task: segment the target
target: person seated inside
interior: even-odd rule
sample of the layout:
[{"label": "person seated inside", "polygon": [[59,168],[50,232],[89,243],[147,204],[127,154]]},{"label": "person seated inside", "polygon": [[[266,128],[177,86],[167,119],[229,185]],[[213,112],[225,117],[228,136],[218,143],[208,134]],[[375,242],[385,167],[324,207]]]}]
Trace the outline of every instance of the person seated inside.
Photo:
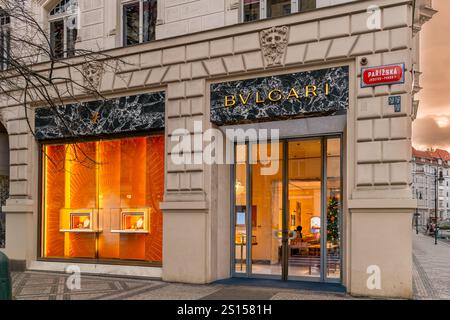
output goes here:
[{"label": "person seated inside", "polygon": [[303,230],[302,226],[297,226],[296,230],[297,232],[297,237],[298,239],[302,239],[303,237],[302,232],[302,228]]}]

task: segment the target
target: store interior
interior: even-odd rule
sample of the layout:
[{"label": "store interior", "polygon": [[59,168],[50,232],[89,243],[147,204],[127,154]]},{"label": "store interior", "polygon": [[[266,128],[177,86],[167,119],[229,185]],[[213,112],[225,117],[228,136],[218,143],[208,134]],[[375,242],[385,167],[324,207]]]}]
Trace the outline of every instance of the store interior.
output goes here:
[{"label": "store interior", "polygon": [[133,260],[147,262],[162,262],[162,213],[158,206],[164,195],[164,136],[153,136],[63,144],[44,145],[42,150],[43,172],[42,257],[47,258],[117,260]]},{"label": "store interior", "polygon": [[[326,273],[328,278],[340,278],[340,229],[339,218],[341,191],[341,164],[340,139],[317,139],[298,141],[290,141],[285,144],[279,143],[275,149],[270,146],[260,151],[261,145],[251,145],[252,154],[251,158],[252,216],[251,274],[256,275],[282,276],[282,242],[283,220],[285,218],[289,233],[288,248],[288,274],[293,277],[320,277],[321,259],[321,237],[324,236],[321,228],[322,220],[326,215],[327,223],[327,268]],[[246,273],[246,235],[247,231],[245,217],[247,194],[246,157],[247,147],[243,145],[237,147],[236,182],[236,218],[235,273]],[[283,205],[283,168],[287,165],[288,207],[284,214]],[[327,208],[323,211],[322,202],[323,184],[326,184],[326,194]],[[283,159],[283,147],[288,147],[288,160]],[[326,159],[324,161],[322,146],[326,140]],[[322,170],[326,160],[326,177],[323,177]],[[272,172],[263,169],[271,167]]]}]

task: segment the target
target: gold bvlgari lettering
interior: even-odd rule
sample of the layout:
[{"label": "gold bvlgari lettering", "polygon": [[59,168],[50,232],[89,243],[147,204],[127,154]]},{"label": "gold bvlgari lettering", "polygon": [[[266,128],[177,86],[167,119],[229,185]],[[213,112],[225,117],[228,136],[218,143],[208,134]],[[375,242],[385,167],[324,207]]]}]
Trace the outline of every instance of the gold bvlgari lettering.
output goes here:
[{"label": "gold bvlgari lettering", "polygon": [[256,93],[256,103],[259,104],[264,103],[264,100],[262,99],[261,98],[260,92],[258,90]]},{"label": "gold bvlgari lettering", "polygon": [[305,96],[308,97],[309,97],[311,93],[312,95],[317,97],[317,86],[313,85],[308,85],[307,87],[306,85]]},{"label": "gold bvlgari lettering", "polygon": [[289,93],[288,98],[289,99],[294,98],[298,99],[300,98],[298,93],[295,88],[292,88]]},{"label": "gold bvlgari lettering", "polygon": [[243,105],[245,106],[248,102],[251,95],[251,93],[250,93],[246,96],[248,97],[245,97],[241,94],[239,94],[239,97],[242,104]]},{"label": "gold bvlgari lettering", "polygon": [[236,105],[236,101],[235,96],[225,96],[225,107],[232,107]]},{"label": "gold bvlgari lettering", "polygon": [[[275,90],[270,91],[268,95],[268,99],[272,102],[276,102],[281,101],[282,97],[282,93],[281,90],[277,89],[273,89]],[[276,94],[276,97],[273,96]]]},{"label": "gold bvlgari lettering", "polygon": [[224,96],[225,107],[233,107],[239,104],[245,106],[252,103],[261,104],[268,102],[281,102],[284,100],[299,100],[305,98],[309,98],[318,97],[319,95],[329,96],[331,93],[331,85],[327,82],[320,86],[314,85],[307,85],[301,88],[299,87],[291,87],[288,91],[284,91],[281,89],[272,89],[267,93],[259,91],[255,91],[246,93],[237,93],[234,95]]}]

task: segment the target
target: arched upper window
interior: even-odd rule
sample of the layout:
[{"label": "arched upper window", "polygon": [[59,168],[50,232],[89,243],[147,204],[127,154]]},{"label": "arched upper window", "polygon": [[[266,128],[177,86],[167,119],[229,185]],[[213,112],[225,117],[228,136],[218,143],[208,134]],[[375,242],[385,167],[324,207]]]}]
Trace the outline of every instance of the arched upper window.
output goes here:
[{"label": "arched upper window", "polygon": [[50,12],[50,16],[52,16],[69,12],[73,9],[77,9],[78,7],[78,0],[62,0],[57,4],[56,4]]},{"label": "arched upper window", "polygon": [[5,70],[8,68],[10,60],[10,50],[11,52],[10,44],[11,40],[10,39],[10,15],[4,10],[0,8],[0,70]]},{"label": "arched upper window", "polygon": [[75,45],[78,34],[78,0],[62,0],[54,6],[49,12],[50,34],[50,41],[54,58],[60,58],[75,56]]}]

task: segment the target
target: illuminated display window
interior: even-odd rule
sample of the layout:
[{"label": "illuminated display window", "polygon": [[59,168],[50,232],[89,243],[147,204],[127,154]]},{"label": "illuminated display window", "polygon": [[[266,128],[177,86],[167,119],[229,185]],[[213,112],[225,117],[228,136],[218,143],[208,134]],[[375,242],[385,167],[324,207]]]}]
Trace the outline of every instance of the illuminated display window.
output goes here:
[{"label": "illuminated display window", "polygon": [[162,259],[162,213],[158,206],[163,197],[164,187],[164,136],[150,136],[144,137],[65,144],[44,145],[42,150],[43,170],[42,256],[45,258],[76,259],[84,258],[102,260],[130,260],[161,263]]}]

